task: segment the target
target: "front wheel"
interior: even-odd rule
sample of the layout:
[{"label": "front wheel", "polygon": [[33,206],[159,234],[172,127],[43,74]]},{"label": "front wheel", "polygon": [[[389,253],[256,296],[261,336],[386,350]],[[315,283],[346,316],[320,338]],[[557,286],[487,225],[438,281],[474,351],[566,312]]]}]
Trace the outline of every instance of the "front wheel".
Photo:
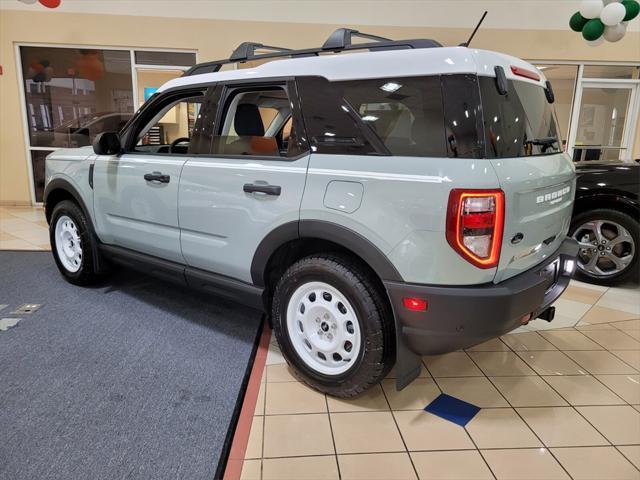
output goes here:
[{"label": "front wheel", "polygon": [[288,268],[278,283],[274,294],[272,316],[275,334],[283,354],[301,380],[318,390],[334,396],[346,398],[356,396],[381,380],[388,372],[394,361],[395,343],[393,319],[383,294],[362,266],[344,256],[334,255],[318,255],[303,258]]},{"label": "front wheel", "polygon": [[87,285],[93,283],[98,277],[94,264],[93,253],[96,241],[91,231],[87,220],[83,212],[77,204],[66,199],[57,204],[53,210],[50,223],[50,240],[53,255],[58,268],[68,282],[78,285]]},{"label": "front wheel", "polygon": [[579,242],[579,248],[576,277],[585,281],[607,286],[622,283],[636,273],[638,261],[639,235],[639,223],[627,214],[610,209],[603,208],[585,212],[578,215],[573,219],[570,231],[570,235]]}]

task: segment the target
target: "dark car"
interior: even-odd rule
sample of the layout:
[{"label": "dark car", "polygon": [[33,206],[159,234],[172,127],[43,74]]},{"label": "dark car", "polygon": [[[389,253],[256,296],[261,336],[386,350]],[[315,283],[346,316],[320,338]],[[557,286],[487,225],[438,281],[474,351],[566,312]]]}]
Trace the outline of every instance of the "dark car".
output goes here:
[{"label": "dark car", "polygon": [[578,177],[575,203],[570,233],[580,244],[577,266],[576,278],[601,285],[615,285],[637,276],[638,270],[639,227],[640,209],[639,196],[640,164],[619,162],[593,163],[577,164]]}]

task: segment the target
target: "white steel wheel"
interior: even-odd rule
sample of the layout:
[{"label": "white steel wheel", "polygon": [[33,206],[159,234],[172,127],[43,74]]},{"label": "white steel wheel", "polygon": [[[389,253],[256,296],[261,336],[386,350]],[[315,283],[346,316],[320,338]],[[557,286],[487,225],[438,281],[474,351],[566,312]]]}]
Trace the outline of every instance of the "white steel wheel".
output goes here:
[{"label": "white steel wheel", "polygon": [[324,282],[308,282],[297,288],[290,297],[287,307],[287,325],[288,335],[292,345],[301,360],[310,368],[322,374],[332,376],[343,374],[355,365],[361,348],[362,334],[355,310],[347,299],[338,289]]},{"label": "white steel wheel", "polygon": [[74,221],[68,215],[61,215],[56,222],[54,235],[56,252],[61,263],[66,270],[72,273],[76,272],[81,268],[83,252],[79,231]]}]

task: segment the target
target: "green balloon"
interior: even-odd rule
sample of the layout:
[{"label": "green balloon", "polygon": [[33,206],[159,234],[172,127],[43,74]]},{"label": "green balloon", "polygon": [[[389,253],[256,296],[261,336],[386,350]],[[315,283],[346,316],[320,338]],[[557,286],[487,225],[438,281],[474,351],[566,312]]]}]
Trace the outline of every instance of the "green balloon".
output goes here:
[{"label": "green balloon", "polygon": [[585,40],[592,41],[596,40],[603,34],[605,27],[600,19],[590,19],[584,26],[582,31],[582,35]]},{"label": "green balloon", "polygon": [[637,1],[633,0],[624,0],[620,3],[625,7],[626,13],[623,21],[629,21],[636,17],[640,12],[640,5]]},{"label": "green balloon", "polygon": [[574,31],[579,32],[581,32],[583,28],[588,21],[589,20],[585,18],[579,13],[581,12],[575,12],[570,19],[569,24],[570,28]]}]

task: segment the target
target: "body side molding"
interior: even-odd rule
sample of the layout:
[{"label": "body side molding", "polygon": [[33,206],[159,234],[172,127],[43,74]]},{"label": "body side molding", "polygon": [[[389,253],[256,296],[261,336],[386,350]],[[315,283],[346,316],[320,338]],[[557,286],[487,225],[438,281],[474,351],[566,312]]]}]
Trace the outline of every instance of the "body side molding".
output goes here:
[{"label": "body side molding", "polygon": [[188,287],[206,292],[261,310],[263,309],[262,298],[263,289],[236,279],[217,274],[145,254],[121,247],[111,245],[101,244],[99,248],[101,252],[105,257],[114,262],[141,272],[147,274]]}]

